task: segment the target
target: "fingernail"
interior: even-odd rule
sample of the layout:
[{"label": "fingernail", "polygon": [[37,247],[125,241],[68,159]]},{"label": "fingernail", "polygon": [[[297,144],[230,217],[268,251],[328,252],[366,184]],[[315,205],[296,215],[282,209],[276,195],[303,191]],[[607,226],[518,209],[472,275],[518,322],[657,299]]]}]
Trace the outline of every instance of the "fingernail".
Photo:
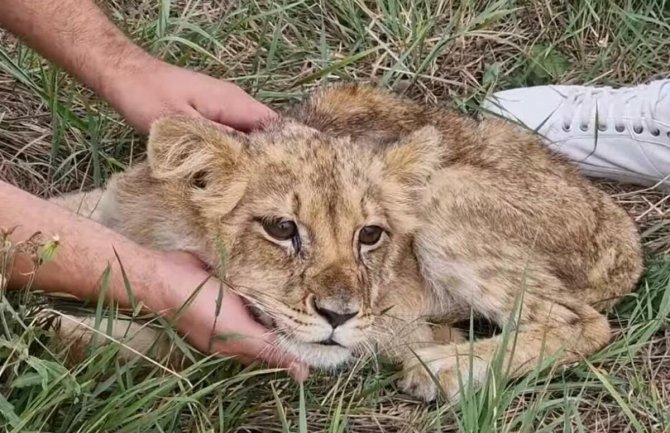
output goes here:
[{"label": "fingernail", "polygon": [[305,381],[308,377],[309,371],[308,367],[303,364],[293,362],[289,366],[288,372],[290,376],[294,378],[297,382],[301,383]]}]

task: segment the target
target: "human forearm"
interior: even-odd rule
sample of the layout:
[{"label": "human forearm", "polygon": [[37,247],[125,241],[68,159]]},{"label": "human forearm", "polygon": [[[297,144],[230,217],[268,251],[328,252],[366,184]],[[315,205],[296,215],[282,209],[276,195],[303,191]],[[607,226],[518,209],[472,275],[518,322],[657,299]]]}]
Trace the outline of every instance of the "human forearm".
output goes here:
[{"label": "human forearm", "polygon": [[[10,288],[24,287],[32,277],[34,287],[47,292],[67,292],[81,299],[97,298],[101,278],[107,266],[111,267],[108,296],[124,307],[129,304],[119,264],[115,254],[115,249],[130,277],[134,290],[140,290],[140,297],[157,296],[145,293],[160,261],[159,254],[141,247],[112,231],[94,222],[76,215],[60,207],[30,195],[4,182],[0,182],[0,229],[13,231],[9,238],[14,246],[24,242],[40,231],[44,241],[58,236],[58,245],[54,259],[35,269],[32,258],[19,250],[15,256],[13,269],[8,269]],[[154,291],[161,289],[157,284]]]},{"label": "human forearm", "polygon": [[125,75],[132,74],[133,70],[144,69],[147,63],[154,61],[151,56],[129,40],[105,15],[92,0],[1,0],[0,5],[0,25],[16,35],[26,43],[79,79],[104,97],[116,91],[112,87]]},{"label": "human forearm", "polygon": [[[122,272],[115,251],[119,254],[136,299],[149,309],[169,319],[176,319],[176,327],[200,350],[238,355],[243,360],[248,362],[258,357],[273,365],[288,367],[291,374],[299,380],[303,380],[309,371],[291,357],[277,349],[272,335],[250,317],[241,299],[227,290],[203,270],[199,261],[190,255],[178,252],[162,253],[143,248],[91,220],[79,217],[56,205],[32,196],[0,180],[0,231],[13,230],[9,240],[15,245],[29,239],[38,231],[47,239],[58,236],[59,245],[54,259],[36,269],[29,255],[19,253],[11,270],[0,269],[0,274],[7,273],[10,288],[21,288],[33,277],[33,289],[69,293],[81,299],[95,299],[99,298],[100,279],[108,265],[111,269],[107,295],[121,306],[130,307]],[[239,337],[228,340],[212,338],[231,334]],[[188,301],[188,306],[180,315],[174,316]],[[2,250],[0,248],[0,264],[4,263]],[[193,291],[199,288],[197,296],[191,298]]]},{"label": "human forearm", "polygon": [[262,126],[264,120],[275,115],[273,111],[251,97],[234,84],[174,66],[153,57],[133,43],[111,23],[99,8],[90,0],[0,0],[0,25],[15,34],[42,54],[64,68],[103,97],[138,130],[145,133],[149,131],[151,123],[159,117],[169,113],[200,117],[243,131],[248,131]]}]

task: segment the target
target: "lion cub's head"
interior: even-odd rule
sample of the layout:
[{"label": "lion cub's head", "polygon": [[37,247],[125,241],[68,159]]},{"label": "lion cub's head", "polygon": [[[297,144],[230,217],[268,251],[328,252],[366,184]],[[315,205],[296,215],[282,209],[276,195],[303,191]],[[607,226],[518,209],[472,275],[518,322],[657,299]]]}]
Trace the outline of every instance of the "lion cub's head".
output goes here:
[{"label": "lion cub's head", "polygon": [[[387,309],[419,297],[420,285],[411,247],[411,236],[417,225],[417,201],[423,185],[439,165],[439,134],[433,127],[425,127],[394,145],[384,146],[350,141],[347,137],[331,137],[289,120],[278,121],[265,130],[247,136],[225,132],[203,122],[178,118],[165,118],[154,125],[149,139],[148,168],[152,183],[159,186],[165,205],[148,213],[162,213],[183,239],[175,239],[176,247],[186,245],[212,262],[223,256],[226,280],[251,300],[261,320],[276,330],[284,347],[313,366],[333,367],[348,359],[353,351],[366,345],[374,333],[375,319]],[[413,272],[415,284],[398,285],[397,278],[407,278],[407,272]],[[167,235],[153,233],[156,238]]]}]

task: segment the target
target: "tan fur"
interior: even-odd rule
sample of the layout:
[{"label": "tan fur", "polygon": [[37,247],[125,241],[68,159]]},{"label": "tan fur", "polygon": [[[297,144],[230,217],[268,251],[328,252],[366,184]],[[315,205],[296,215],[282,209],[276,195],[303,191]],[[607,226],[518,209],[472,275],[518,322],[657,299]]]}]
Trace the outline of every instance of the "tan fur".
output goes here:
[{"label": "tan fur", "polygon": [[[430,375],[416,359],[416,353],[439,379],[447,397],[453,398],[472,367],[475,385],[484,381],[496,352],[501,350],[512,378],[527,373],[542,359],[555,355],[558,363],[572,363],[606,345],[611,334],[603,310],[634,289],[643,267],[638,234],[630,218],[604,194],[579,175],[571,165],[549,151],[534,137],[500,120],[476,121],[443,108],[423,106],[370,87],[343,85],[320,90],[284,118],[249,136],[225,133],[202,122],[170,118],[158,121],[152,129],[147,161],[112,179],[104,196],[101,221],[137,241],[156,248],[188,250],[214,266],[225,256],[225,279],[253,302],[262,321],[275,328],[286,348],[314,366],[334,367],[377,342],[388,355],[405,362],[404,390],[430,401],[438,393]],[[427,321],[437,318],[446,324],[469,318],[472,312],[504,327],[512,317],[518,334],[514,348],[502,348],[500,335],[467,343],[444,327],[432,330]],[[259,222],[277,216],[297,222],[303,246],[271,240]],[[358,229],[372,223],[388,230],[380,244],[368,251],[357,243]],[[315,302],[339,313],[358,312],[355,318],[333,329],[314,308]],[[331,336],[340,346],[318,344]],[[522,298],[522,309],[515,316],[515,304]]]}]

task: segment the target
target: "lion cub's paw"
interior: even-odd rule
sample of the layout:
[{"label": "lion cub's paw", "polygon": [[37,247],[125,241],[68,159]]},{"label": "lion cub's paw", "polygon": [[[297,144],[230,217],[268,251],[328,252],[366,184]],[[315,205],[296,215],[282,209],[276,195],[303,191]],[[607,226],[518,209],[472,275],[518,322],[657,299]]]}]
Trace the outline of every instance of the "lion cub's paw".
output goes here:
[{"label": "lion cub's paw", "polygon": [[[404,376],[399,383],[401,390],[406,393],[426,401],[434,401],[441,393],[449,402],[457,399],[462,387],[470,387],[477,388],[484,382],[488,366],[486,362],[476,357],[470,357],[469,353],[458,351],[456,345],[442,345],[429,347],[416,350],[416,355],[404,363]],[[424,362],[418,361],[417,356]],[[472,381],[469,380],[472,373]]]}]

